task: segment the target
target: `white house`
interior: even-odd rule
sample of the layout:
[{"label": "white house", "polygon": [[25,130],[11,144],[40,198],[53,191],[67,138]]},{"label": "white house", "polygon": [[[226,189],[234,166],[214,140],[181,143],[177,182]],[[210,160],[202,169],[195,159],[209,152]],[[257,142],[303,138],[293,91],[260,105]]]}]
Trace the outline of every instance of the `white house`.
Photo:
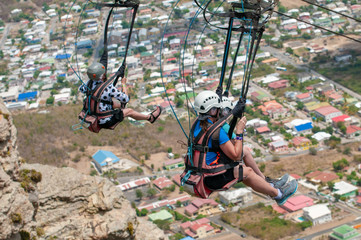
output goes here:
[{"label": "white house", "polygon": [[318,204],[312,206],[303,208],[303,214],[304,218],[312,222],[313,225],[323,224],[324,223],[332,221],[332,217],[331,212],[327,206],[327,204]]},{"label": "white house", "polygon": [[227,205],[231,203],[234,204],[242,204],[242,205],[248,202],[253,200],[253,198],[252,191],[247,188],[240,188],[235,190],[229,191],[225,191],[219,192],[220,201],[225,204]]}]

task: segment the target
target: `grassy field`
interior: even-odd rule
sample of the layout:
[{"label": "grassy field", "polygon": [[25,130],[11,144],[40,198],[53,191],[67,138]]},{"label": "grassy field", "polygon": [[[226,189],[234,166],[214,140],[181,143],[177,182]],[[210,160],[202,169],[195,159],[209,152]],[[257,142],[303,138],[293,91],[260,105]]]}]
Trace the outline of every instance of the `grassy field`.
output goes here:
[{"label": "grassy field", "polygon": [[[78,123],[77,115],[81,109],[81,105],[66,105],[62,106],[48,108],[49,113],[45,114],[34,112],[24,112],[13,115],[15,125],[18,131],[18,149],[22,157],[29,163],[39,163],[59,166],[63,166],[70,155],[77,152],[81,153],[89,146],[111,146],[120,147],[134,156],[139,157],[148,154],[165,151],[169,148],[172,148],[174,153],[182,154],[186,151],[177,142],[178,140],[187,141],[176,121],[172,118],[168,118],[164,121],[160,120],[153,124],[146,123],[144,127],[135,126],[126,120],[119,124],[114,131],[108,130],[103,130],[98,134],[90,132],[86,129],[75,131],[71,131],[71,126]],[[187,131],[188,122],[182,122],[183,125]]]},{"label": "grassy field", "polygon": [[287,236],[294,236],[302,231],[302,227],[296,223],[278,218],[278,215],[270,206],[266,207],[262,203],[243,209],[238,212],[233,212],[222,214],[222,220],[235,227],[237,227],[248,234],[259,239],[270,240],[276,240],[281,239]]},{"label": "grassy field", "polygon": [[360,94],[361,94],[361,83],[360,79],[361,71],[361,60],[358,60],[348,65],[342,66],[338,66],[318,69],[319,72],[327,77],[356,92]]}]

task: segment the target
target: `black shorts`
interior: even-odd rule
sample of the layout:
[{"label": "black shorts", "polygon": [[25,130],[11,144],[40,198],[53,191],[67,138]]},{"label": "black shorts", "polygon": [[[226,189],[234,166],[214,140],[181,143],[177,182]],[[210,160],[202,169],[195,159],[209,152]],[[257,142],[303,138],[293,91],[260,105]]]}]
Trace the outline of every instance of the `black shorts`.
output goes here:
[{"label": "black shorts", "polygon": [[[210,189],[215,190],[220,189],[228,183],[235,179],[234,176],[234,168],[230,168],[223,174],[211,177],[206,177],[204,180],[204,184]],[[239,166],[239,177],[238,182],[243,181],[243,169],[242,165]]]},{"label": "black shorts", "polygon": [[116,113],[112,116],[110,120],[103,124],[98,124],[103,128],[109,128],[118,123],[123,121],[124,117],[123,111],[121,109],[117,109]]}]

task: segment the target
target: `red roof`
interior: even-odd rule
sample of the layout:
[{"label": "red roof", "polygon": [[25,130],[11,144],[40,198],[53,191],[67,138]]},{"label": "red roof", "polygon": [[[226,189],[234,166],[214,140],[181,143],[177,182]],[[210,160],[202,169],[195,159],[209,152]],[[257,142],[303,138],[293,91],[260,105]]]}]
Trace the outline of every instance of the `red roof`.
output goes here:
[{"label": "red roof", "polygon": [[353,125],[351,125],[347,127],[346,134],[352,134],[358,131],[361,131],[361,128],[357,126]]},{"label": "red roof", "polygon": [[270,132],[271,130],[266,126],[262,127],[260,127],[255,130],[259,133],[261,133]]},{"label": "red roof", "polygon": [[191,204],[189,204],[189,205],[185,207],[185,212],[187,212],[191,214],[192,215],[199,210],[198,209],[196,206],[195,206]]},{"label": "red roof", "polygon": [[167,108],[171,106],[170,105],[173,107],[175,107],[175,104],[171,101],[165,101],[163,102],[159,105],[163,108]]},{"label": "red roof", "polygon": [[308,86],[307,88],[306,86],[306,90],[313,90],[313,87],[312,86]]},{"label": "red roof", "polygon": [[288,212],[288,211],[284,209],[277,204],[276,203],[272,205],[273,210],[281,214],[289,213]]},{"label": "red roof", "polygon": [[356,199],[356,203],[361,204],[361,196],[357,196]]},{"label": "red roof", "polygon": [[296,98],[301,99],[309,98],[311,96],[310,93],[303,93],[298,95],[297,94]]},{"label": "red roof", "polygon": [[312,172],[304,176],[306,176],[306,178],[312,178],[322,173],[322,172],[317,170],[317,171]]},{"label": "red roof", "polygon": [[335,123],[339,122],[343,122],[348,118],[350,118],[350,116],[344,114],[344,115],[339,116],[332,118],[332,121]]},{"label": "red roof", "polygon": [[339,176],[334,173],[328,173],[322,172],[322,173],[314,177],[313,179],[325,183],[336,180],[337,179],[339,179]]},{"label": "red roof", "polygon": [[305,208],[303,207],[308,207],[314,205],[313,200],[313,199],[307,196],[303,195],[297,195],[299,196],[292,197],[286,201],[286,202],[282,207],[291,212],[293,212]]},{"label": "red roof", "polygon": [[297,180],[302,178],[300,177],[302,176],[300,176],[296,174],[290,174],[290,176]]},{"label": "red roof", "polygon": [[280,81],[276,81],[268,84],[269,89],[270,88],[277,89],[287,87],[288,81],[289,80],[278,80]]},{"label": "red roof", "polygon": [[213,227],[208,224],[195,224],[190,227],[191,231],[196,232],[198,232],[196,231],[200,228],[205,228],[206,230],[206,232],[208,232],[214,229]]},{"label": "red roof", "polygon": [[183,158],[178,158],[176,159],[172,159],[165,162],[164,163],[165,167],[166,166],[178,163],[183,161]]},{"label": "red roof", "polygon": [[323,107],[322,107],[315,109],[315,111],[324,116],[326,116],[333,113],[339,112],[341,111],[336,108],[331,106],[325,106]]},{"label": "red roof", "polygon": [[179,187],[181,185],[180,174],[177,174],[173,176],[172,179]]},{"label": "red roof", "polygon": [[302,144],[303,143],[312,143],[310,142],[312,141],[307,138],[300,136],[296,136],[298,137],[294,137],[292,140],[294,145],[297,146]]},{"label": "red roof", "polygon": [[39,68],[39,71],[44,71],[49,70],[52,68],[50,66],[47,66]]},{"label": "red roof", "polygon": [[176,89],[170,89],[166,90],[167,95],[168,94],[171,94],[176,92]]},{"label": "red roof", "polygon": [[157,186],[159,189],[163,189],[172,185],[173,183],[172,181],[165,177],[160,177],[156,179],[153,182],[153,184]]},{"label": "red roof", "polygon": [[192,205],[193,205],[198,208],[202,207],[203,205],[208,204],[215,206],[216,206],[219,204],[212,199],[202,199],[198,198],[192,201]]}]

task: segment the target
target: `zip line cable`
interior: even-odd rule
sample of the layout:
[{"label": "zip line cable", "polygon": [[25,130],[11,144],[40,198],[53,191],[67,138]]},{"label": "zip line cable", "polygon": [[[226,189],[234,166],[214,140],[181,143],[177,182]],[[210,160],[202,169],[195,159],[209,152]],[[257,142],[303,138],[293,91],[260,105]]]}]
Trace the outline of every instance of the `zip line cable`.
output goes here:
[{"label": "zip line cable", "polygon": [[300,0],[314,6],[318,7],[331,12],[335,13],[340,15],[351,19],[360,23],[361,23],[361,21],[360,20],[350,16],[342,13],[340,12],[335,11],[331,9],[324,7],[321,5],[314,3],[313,3],[308,0]]},{"label": "zip line cable", "polygon": [[[181,0],[177,0],[177,1],[173,6],[172,10],[168,18],[165,26],[163,32],[160,49],[160,56],[159,60],[160,66],[160,71],[163,88],[166,89],[164,81],[162,66],[162,51],[164,43],[164,36],[167,29],[170,18],[172,15],[176,6],[177,6],[180,1]],[[174,115],[180,127],[187,139],[188,139],[188,136],[185,131],[172,105],[170,104],[169,104]],[[169,103],[171,102],[169,96],[165,90],[165,92],[166,96]]]},{"label": "zip line cable", "polygon": [[355,38],[350,37],[341,33],[338,33],[334,31],[327,29],[318,25],[314,24],[308,22],[292,16],[284,14],[280,12],[276,11],[273,12],[280,14],[278,15],[280,15],[297,20],[298,21],[302,22],[315,27],[323,30],[334,34],[337,35],[347,38],[356,42],[361,43],[361,40],[359,40]]}]

